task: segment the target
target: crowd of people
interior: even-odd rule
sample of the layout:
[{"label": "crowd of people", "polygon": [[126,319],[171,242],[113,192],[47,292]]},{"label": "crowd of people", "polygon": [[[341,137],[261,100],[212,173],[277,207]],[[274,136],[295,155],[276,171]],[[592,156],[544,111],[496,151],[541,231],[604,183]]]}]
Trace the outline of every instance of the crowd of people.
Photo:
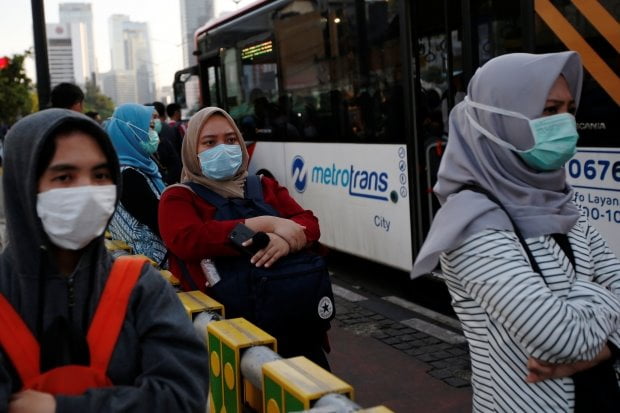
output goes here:
[{"label": "crowd of people", "polygon": [[[61,84],[51,93],[52,108],[25,117],[10,128],[4,143],[3,187],[7,242],[0,260],[0,411],[18,412],[129,411],[204,411],[208,384],[207,353],[172,288],[144,258],[113,258],[104,247],[104,231],[129,244],[135,254],[147,257],[160,268],[168,268],[181,280],[182,290],[201,290],[225,303],[228,315],[260,320],[245,300],[253,294],[247,280],[253,268],[273,268],[314,248],[320,236],[318,217],[298,204],[274,178],[248,176],[249,155],[241,131],[228,113],[214,106],[201,109],[185,125],[178,105],[126,103],[116,107],[112,117],[101,122],[96,113],[82,114],[84,95],[76,85]],[[563,166],[575,153],[578,136],[574,115],[580,99],[583,72],[579,56],[574,51],[541,55],[510,54],[494,58],[475,72],[463,100],[450,112],[448,143],[441,162],[434,191],[441,205],[414,266],[413,277],[440,268],[471,349],[473,408],[476,412],[619,411],[620,395],[613,365],[620,347],[620,262],[574,202]],[[304,355],[329,370],[325,323],[301,330],[288,327],[275,333],[282,356]],[[254,235],[235,245],[230,235],[240,227]]]},{"label": "crowd of people", "polygon": [[[84,95],[77,85],[64,83],[55,87],[51,95],[52,107],[30,115],[14,124],[5,137],[3,183],[12,196],[5,201],[7,243],[0,259],[0,348],[0,411],[18,412],[109,411],[204,411],[208,386],[207,352],[171,286],[158,273],[156,268],[170,268],[182,281],[184,289],[197,289],[215,295],[202,270],[201,260],[228,257],[246,261],[249,266],[269,268],[283,257],[307,248],[319,240],[318,221],[311,211],[303,210],[278,183],[265,177],[261,183],[266,211],[229,220],[217,220],[213,207],[178,182],[200,185],[227,198],[244,198],[249,158],[242,135],[226,112],[216,108],[204,108],[187,123],[182,122],[179,105],[125,103],[116,107],[111,117],[101,122],[96,112],[83,114]],[[307,334],[279,334],[281,353],[288,356],[305,355],[329,369],[323,349],[326,329]],[[242,223],[254,232],[264,234],[267,242],[250,257],[242,257],[243,252],[231,245],[228,236],[233,225]],[[128,242],[134,258],[114,258],[105,250],[104,233],[107,229],[112,238]],[[232,316],[253,317],[247,310],[235,314],[234,305],[222,297]],[[188,277],[184,277],[179,266],[187,267]]]}]

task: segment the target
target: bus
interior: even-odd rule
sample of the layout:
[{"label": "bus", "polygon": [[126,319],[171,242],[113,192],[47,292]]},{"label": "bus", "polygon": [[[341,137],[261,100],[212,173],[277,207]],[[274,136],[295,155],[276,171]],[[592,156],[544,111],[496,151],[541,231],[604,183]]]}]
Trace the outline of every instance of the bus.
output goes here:
[{"label": "bus", "polygon": [[311,209],[321,221],[321,242],[331,248],[409,272],[438,206],[432,192],[438,166],[447,140],[448,112],[464,97],[468,81],[478,67],[497,55],[514,52],[542,53],[569,50],[580,52],[585,68],[583,93],[577,117],[580,136],[578,153],[567,165],[567,174],[575,190],[575,198],[616,251],[620,255],[620,89],[618,53],[620,49],[620,0],[266,0],[256,1],[230,15],[208,22],[195,33],[195,65],[175,73],[175,99],[191,112],[205,106],[218,106],[229,112],[241,130],[251,152],[250,172],[274,176],[304,208]]}]

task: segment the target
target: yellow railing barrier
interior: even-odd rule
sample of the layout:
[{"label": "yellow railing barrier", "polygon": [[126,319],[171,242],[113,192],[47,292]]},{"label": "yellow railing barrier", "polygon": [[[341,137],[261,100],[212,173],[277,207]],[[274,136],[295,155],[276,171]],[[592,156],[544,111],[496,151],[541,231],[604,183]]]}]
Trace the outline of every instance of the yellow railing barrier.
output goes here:
[{"label": "yellow railing barrier", "polygon": [[[276,339],[243,318],[224,320],[225,310],[223,305],[200,291],[176,293],[199,334],[205,340],[209,353],[210,386],[208,408],[208,413],[242,413],[247,406],[258,413],[312,412],[349,413],[394,413],[382,405],[365,410],[353,401],[354,392],[351,386],[334,375],[304,357],[285,359],[278,355]],[[114,256],[131,254],[131,247],[123,241],[109,239],[109,233],[106,233],[105,246]],[[167,270],[160,270],[161,275],[176,288],[179,284],[178,279]],[[157,268],[157,263],[150,259],[150,263]]]}]

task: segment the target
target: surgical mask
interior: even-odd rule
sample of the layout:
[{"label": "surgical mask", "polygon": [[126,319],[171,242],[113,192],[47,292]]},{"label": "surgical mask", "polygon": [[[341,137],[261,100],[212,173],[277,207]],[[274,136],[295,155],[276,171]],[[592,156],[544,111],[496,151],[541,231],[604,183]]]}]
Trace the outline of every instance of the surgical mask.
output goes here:
[{"label": "surgical mask", "polygon": [[[149,156],[156,152],[160,141],[159,136],[157,131],[153,129],[150,129],[147,131],[135,125],[130,122],[125,121],[118,118],[111,117],[110,120],[114,120],[124,124],[127,126],[138,140],[142,148]],[[141,132],[147,135],[147,142],[143,141],[143,138],[139,135],[137,131]],[[160,125],[161,128],[161,122]]]},{"label": "surgical mask", "polygon": [[162,123],[160,119],[155,119],[154,124],[154,129],[158,134],[161,133],[162,125]]},{"label": "surgical mask", "polygon": [[466,112],[467,117],[475,129],[494,142],[515,152],[522,158],[524,162],[533,168],[542,171],[549,171],[559,169],[576,154],[576,147],[578,136],[575,119],[573,115],[566,113],[530,119],[520,113],[473,102],[466,97],[466,104],[472,107],[499,114],[524,119],[528,121],[535,143],[532,148],[525,150],[519,150],[509,143],[500,139],[484,128]]},{"label": "surgical mask", "polygon": [[110,218],[114,212],[117,193],[117,185],[106,185],[102,186],[85,186],[53,189],[37,194],[37,214],[41,220],[45,232],[53,244],[59,247],[70,250],[78,250],[84,247],[94,239],[103,233]]},{"label": "surgical mask", "polygon": [[152,129],[149,129],[148,136],[148,141],[144,142],[140,142],[142,148],[149,154],[147,155],[151,155],[157,151],[158,146],[160,142],[159,136],[157,131]]},{"label": "surgical mask", "polygon": [[198,156],[200,162],[203,175],[214,180],[224,180],[233,176],[238,170],[242,162],[242,153],[240,145],[219,144],[213,148],[200,152]]}]

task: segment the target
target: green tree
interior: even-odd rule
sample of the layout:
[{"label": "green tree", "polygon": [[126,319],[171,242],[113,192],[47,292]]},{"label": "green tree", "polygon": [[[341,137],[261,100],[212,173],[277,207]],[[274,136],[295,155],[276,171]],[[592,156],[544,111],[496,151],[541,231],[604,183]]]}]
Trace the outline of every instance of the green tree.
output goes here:
[{"label": "green tree", "polygon": [[106,119],[111,116],[114,110],[114,103],[110,98],[102,93],[97,85],[92,81],[88,81],[85,86],[84,112],[93,111],[98,112],[102,119]]},{"label": "green tree", "polygon": [[4,68],[0,70],[0,123],[11,125],[22,117],[32,112],[34,107],[31,93],[32,81],[27,77],[24,66],[24,61],[26,57],[31,55],[31,51],[25,51],[24,54],[17,54],[12,56],[8,65]]}]

